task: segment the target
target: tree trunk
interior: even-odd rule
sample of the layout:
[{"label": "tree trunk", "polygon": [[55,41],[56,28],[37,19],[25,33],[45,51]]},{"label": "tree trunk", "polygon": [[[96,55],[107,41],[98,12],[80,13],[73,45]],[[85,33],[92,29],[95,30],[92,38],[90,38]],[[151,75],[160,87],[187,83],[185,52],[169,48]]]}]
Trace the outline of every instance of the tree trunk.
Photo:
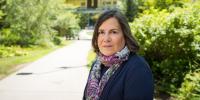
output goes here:
[{"label": "tree trunk", "polygon": [[94,8],[97,8],[98,6],[98,0],[94,0]]},{"label": "tree trunk", "polygon": [[91,8],[91,0],[87,0],[87,8]]}]

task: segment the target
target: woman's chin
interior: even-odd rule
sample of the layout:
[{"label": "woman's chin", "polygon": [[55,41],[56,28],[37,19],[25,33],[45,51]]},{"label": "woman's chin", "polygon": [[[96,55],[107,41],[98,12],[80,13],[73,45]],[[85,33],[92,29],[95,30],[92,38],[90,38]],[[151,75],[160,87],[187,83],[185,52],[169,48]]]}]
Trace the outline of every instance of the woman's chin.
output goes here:
[{"label": "woman's chin", "polygon": [[113,52],[103,52],[102,54],[106,56],[110,56],[114,54]]}]

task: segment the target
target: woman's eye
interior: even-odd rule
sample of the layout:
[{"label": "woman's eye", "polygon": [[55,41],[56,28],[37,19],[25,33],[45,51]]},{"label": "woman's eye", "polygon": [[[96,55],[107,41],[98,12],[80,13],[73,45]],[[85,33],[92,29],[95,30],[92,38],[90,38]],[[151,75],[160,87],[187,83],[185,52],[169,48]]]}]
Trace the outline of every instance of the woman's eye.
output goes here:
[{"label": "woman's eye", "polygon": [[113,34],[117,34],[117,31],[112,31]]},{"label": "woman's eye", "polygon": [[99,34],[103,34],[105,33],[101,31],[99,32],[97,33]]}]

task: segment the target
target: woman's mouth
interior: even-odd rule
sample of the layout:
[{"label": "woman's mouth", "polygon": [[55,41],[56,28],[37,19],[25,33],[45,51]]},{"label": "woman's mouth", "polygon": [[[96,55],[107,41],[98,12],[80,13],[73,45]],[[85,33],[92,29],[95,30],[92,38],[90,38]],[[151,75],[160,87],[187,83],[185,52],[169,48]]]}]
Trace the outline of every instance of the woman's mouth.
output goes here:
[{"label": "woman's mouth", "polygon": [[104,45],[103,47],[107,48],[112,47],[112,45]]}]

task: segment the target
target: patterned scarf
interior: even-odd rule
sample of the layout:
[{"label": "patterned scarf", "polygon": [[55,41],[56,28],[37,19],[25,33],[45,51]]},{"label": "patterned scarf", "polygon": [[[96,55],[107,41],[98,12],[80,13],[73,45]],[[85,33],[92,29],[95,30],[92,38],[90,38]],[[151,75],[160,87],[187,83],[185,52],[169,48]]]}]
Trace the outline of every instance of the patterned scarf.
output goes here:
[{"label": "patterned scarf", "polygon": [[[93,66],[89,76],[88,82],[86,90],[86,100],[98,100],[100,95],[101,95],[102,92],[105,85],[109,79],[120,66],[122,62],[127,60],[130,52],[128,48],[127,47],[126,45],[122,50],[111,56],[106,56],[102,54],[99,54],[96,61]],[[109,67],[107,71],[103,74],[101,78],[100,79],[101,69],[101,64],[103,64],[107,67]]]}]

